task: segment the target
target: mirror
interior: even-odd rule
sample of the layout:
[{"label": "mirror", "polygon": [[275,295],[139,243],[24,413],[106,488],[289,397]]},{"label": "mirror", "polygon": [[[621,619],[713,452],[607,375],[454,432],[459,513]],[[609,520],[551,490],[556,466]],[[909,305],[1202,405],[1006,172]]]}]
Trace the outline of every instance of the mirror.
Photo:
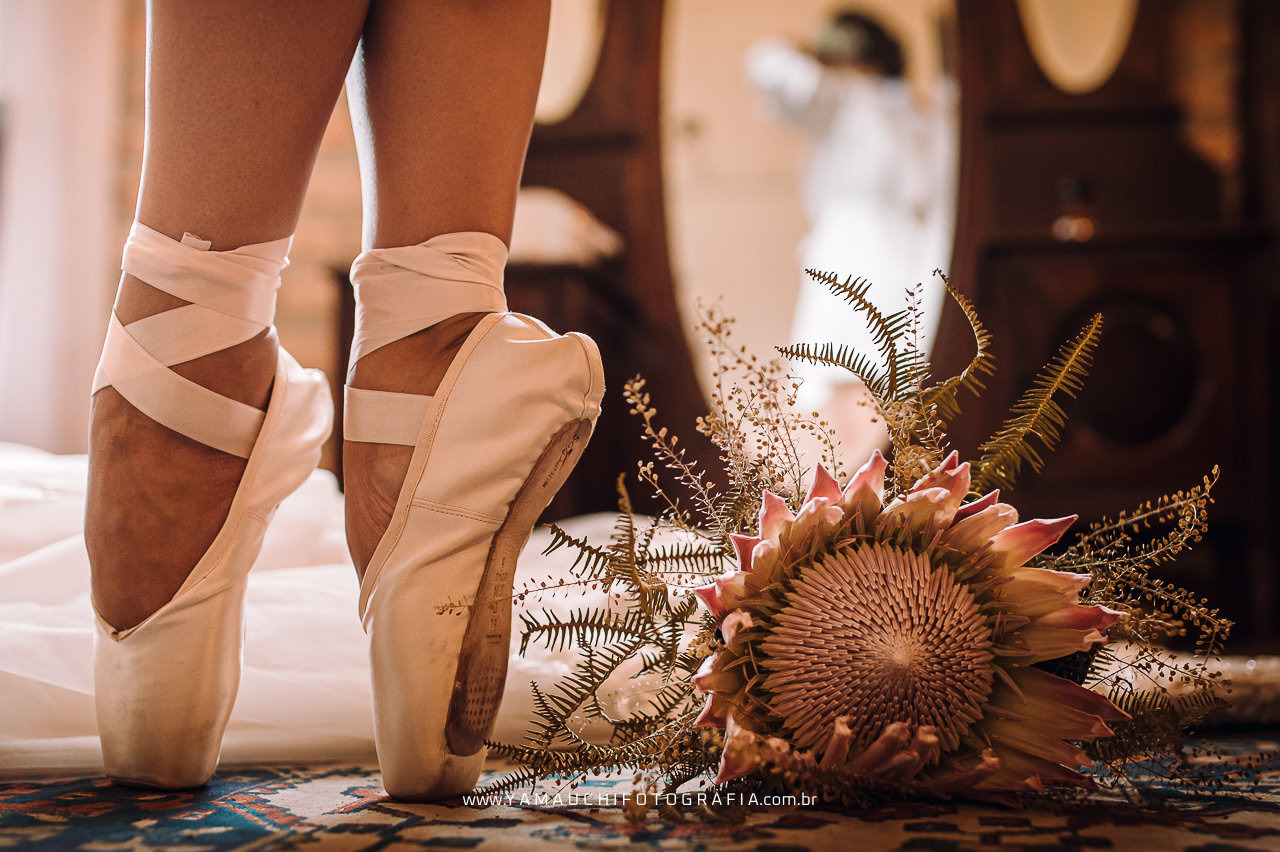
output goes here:
[{"label": "mirror", "polygon": [[603,38],[606,0],[552,0],[548,42],[534,120],[540,124],[555,124],[567,118],[579,104],[594,75]]},{"label": "mirror", "polygon": [[[724,311],[735,318],[738,343],[767,359],[775,345],[801,341],[857,343],[858,321],[849,308],[824,301],[826,289],[802,275],[806,264],[873,279],[881,306],[893,311],[904,306],[904,291],[918,281],[926,282],[926,324],[937,324],[942,291],[931,271],[948,267],[954,215],[955,157],[954,86],[944,74],[943,32],[954,13],[951,0],[868,0],[839,4],[824,0],[798,0],[785,4],[731,0],[677,0],[668,4],[663,75],[664,146],[668,225],[676,283],[687,323],[693,323],[695,303],[720,300]],[[894,81],[863,65],[853,68],[818,62],[811,54],[833,38],[830,21],[845,10],[867,16],[900,44],[904,76]],[[797,101],[817,88],[827,114],[816,114]],[[792,330],[797,307],[817,322]],[[800,400],[820,406],[822,389]],[[691,340],[697,359],[706,359],[701,341]],[[918,236],[926,217],[933,237]],[[698,365],[703,379],[710,374],[704,361]],[[911,265],[902,257],[931,258]],[[849,451],[848,432],[838,428]]]},{"label": "mirror", "polygon": [[1018,11],[1028,44],[1039,68],[1050,82],[1060,90],[1070,94],[1084,94],[1100,88],[1114,73],[1129,43],[1138,7],[1138,0],[1018,0]]}]

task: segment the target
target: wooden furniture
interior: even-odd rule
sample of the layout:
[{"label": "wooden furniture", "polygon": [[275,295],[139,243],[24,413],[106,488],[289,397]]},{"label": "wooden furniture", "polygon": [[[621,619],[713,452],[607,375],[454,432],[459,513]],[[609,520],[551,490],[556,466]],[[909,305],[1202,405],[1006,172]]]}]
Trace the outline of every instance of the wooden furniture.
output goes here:
[{"label": "wooden furniture", "polygon": [[[595,435],[570,483],[548,510],[548,518],[616,507],[615,481],[625,471],[634,485],[636,462],[653,458],[641,437],[639,420],[629,414],[621,395],[623,382],[639,373],[647,379],[665,424],[677,432],[708,471],[717,469],[715,449],[693,432],[694,419],[708,410],[695,374],[677,301],[668,250],[660,123],[663,2],[607,2],[605,30],[595,75],[577,109],[560,123],[535,127],[524,171],[525,186],[548,186],[565,192],[622,235],[625,253],[601,270],[542,270],[515,266],[507,271],[507,289],[512,309],[533,312],[558,330],[575,329],[587,332],[600,344],[605,363],[607,392]],[[563,302],[559,309],[542,295],[549,279],[578,290],[577,308]],[[629,489],[641,510],[657,510],[644,487]]]},{"label": "wooden furniture", "polygon": [[[1040,366],[1097,311],[1105,315],[1104,333],[1086,389],[1068,408],[1070,424],[1042,475],[1025,474],[1016,491],[1023,516],[1051,517],[1080,511],[1082,523],[1193,484],[1216,463],[1223,467],[1207,541],[1168,570],[1168,578],[1213,595],[1239,623],[1236,648],[1274,646],[1280,637],[1277,608],[1275,512],[1275,344],[1271,340],[1276,293],[1277,169],[1280,135],[1275,104],[1280,17],[1274,3],[1239,2],[1244,197],[1235,210],[1225,204],[1221,178],[1183,141],[1181,109],[1170,88],[1176,61],[1169,30],[1184,4],[1142,1],[1132,39],[1114,77],[1091,94],[1071,95],[1057,91],[1039,71],[1024,38],[1014,0],[958,3],[961,169],[953,281],[971,297],[996,338],[997,373],[981,403],[970,402],[952,437],[969,450],[993,431]],[[946,315],[935,358],[949,369],[968,359],[971,340],[955,311]]]}]

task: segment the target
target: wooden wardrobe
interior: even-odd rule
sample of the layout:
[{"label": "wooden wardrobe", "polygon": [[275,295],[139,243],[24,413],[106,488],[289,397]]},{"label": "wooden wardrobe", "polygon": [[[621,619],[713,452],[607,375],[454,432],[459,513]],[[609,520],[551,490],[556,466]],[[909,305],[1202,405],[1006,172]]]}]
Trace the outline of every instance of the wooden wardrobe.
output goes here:
[{"label": "wooden wardrobe", "polygon": [[[1141,0],[1129,45],[1110,80],[1088,94],[1067,94],[1054,87],[1036,65],[1013,0],[959,1],[957,22],[961,121],[961,175],[952,279],[973,301],[995,336],[998,371],[981,403],[969,401],[952,437],[970,450],[994,430],[1037,369],[1097,311],[1105,315],[1104,333],[1086,389],[1067,406],[1070,424],[1041,475],[1024,474],[1015,496],[1023,517],[1051,517],[1080,512],[1084,523],[1163,493],[1194,485],[1216,464],[1222,466],[1207,540],[1168,569],[1167,578],[1213,596],[1237,623],[1235,649],[1275,647],[1280,636],[1277,570],[1276,336],[1278,211],[1280,202],[1280,4],[1260,0],[1202,3]],[[1177,16],[1207,11],[1232,28],[1239,146],[1238,171],[1231,186],[1187,141],[1185,105],[1173,84],[1189,59],[1173,27],[1195,25]],[[970,342],[961,317],[946,315],[935,359],[952,368],[968,359]]]}]

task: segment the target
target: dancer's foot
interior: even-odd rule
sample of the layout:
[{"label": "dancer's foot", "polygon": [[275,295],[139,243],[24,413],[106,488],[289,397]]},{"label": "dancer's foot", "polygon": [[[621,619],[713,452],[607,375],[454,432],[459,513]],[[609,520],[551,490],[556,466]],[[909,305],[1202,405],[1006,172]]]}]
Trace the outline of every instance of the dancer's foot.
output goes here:
[{"label": "dancer's foot", "polygon": [[[113,627],[121,631],[140,623],[172,598],[223,526],[247,461],[211,448],[160,425],[127,402],[113,387],[105,387],[93,397],[90,436],[90,471],[86,510],[85,536],[93,571],[93,598],[99,614]],[[273,330],[267,330],[240,344],[172,367],[174,372],[220,394],[265,410],[277,364],[277,341]],[[126,274],[114,312],[123,325],[187,303]]]},{"label": "dancer's foot", "polygon": [[[346,525],[349,548],[359,576],[362,580],[366,568],[392,517],[414,450],[412,446],[345,441],[343,455]],[[428,328],[371,352],[360,359],[348,377],[348,384],[365,389],[431,395],[436,391],[450,364],[472,330],[485,313],[462,313],[445,319]]]}]

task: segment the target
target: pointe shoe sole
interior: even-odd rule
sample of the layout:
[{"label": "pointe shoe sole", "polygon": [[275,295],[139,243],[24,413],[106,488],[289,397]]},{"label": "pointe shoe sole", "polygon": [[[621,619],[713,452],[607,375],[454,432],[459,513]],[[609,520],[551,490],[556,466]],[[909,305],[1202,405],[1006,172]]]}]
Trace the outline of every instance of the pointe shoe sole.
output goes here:
[{"label": "pointe shoe sole", "polygon": [[513,583],[519,555],[538,517],[572,473],[593,431],[592,421],[582,420],[565,424],[549,444],[515,500],[512,509],[494,541],[466,631],[451,698],[445,730],[449,751],[442,760],[439,779],[431,789],[389,794],[403,801],[437,801],[455,798],[472,790],[483,768],[485,741],[491,732],[502,698],[509,658]]},{"label": "pointe shoe sole", "polygon": [[493,542],[463,640],[463,648],[454,682],[446,727],[446,739],[454,756],[470,755],[480,750],[492,730],[504,687],[509,656],[513,585],[518,558],[538,517],[558,492],[576,465],[592,433],[593,422],[579,419],[566,424],[556,433],[517,495],[509,513]]},{"label": "pointe shoe sole", "polygon": [[[595,343],[578,334],[558,336],[536,321],[513,313],[487,317],[473,332],[435,395],[391,522],[362,581],[362,616],[371,641],[376,737],[384,787],[392,798],[415,801],[448,799],[470,790],[479,776],[504,685],[509,652],[512,586],[518,557],[538,517],[569,476],[589,440],[603,391],[603,373]],[[546,435],[536,446],[520,435]],[[484,506],[502,506],[498,515]]]}]

